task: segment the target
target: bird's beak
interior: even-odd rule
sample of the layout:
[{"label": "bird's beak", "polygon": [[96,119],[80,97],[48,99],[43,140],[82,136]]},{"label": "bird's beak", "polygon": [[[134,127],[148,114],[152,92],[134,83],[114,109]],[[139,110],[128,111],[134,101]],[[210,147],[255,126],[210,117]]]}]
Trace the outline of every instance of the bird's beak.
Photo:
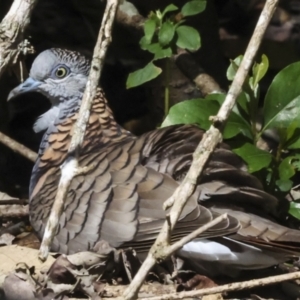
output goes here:
[{"label": "bird's beak", "polygon": [[17,96],[28,92],[32,92],[37,91],[37,90],[41,83],[40,81],[33,79],[30,77],[29,77],[22,83],[12,90],[9,94],[7,100],[8,101]]}]

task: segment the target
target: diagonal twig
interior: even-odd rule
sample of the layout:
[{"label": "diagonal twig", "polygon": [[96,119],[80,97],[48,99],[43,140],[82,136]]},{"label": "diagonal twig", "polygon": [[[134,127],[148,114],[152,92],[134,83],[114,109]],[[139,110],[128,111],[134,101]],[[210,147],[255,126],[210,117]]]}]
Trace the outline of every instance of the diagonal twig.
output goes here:
[{"label": "diagonal twig", "polygon": [[275,10],[278,0],[267,0],[263,9],[240,66],[235,77],[224,102],[217,115],[212,119],[213,124],[203,137],[196,149],[193,155],[193,161],[187,175],[171,197],[165,202],[164,208],[171,207],[169,220],[166,220],[163,227],[143,264],[134,278],[124,293],[124,299],[129,300],[136,299],[138,292],[148,273],[160,256],[161,249],[167,246],[170,233],[175,226],[177,221],[186,202],[194,191],[198,178],[201,174],[208,159],[217,145],[222,139],[221,131],[235,104],[235,100],[241,91],[242,86],[251,67],[256,54],[270,20]]},{"label": "diagonal twig", "polygon": [[89,75],[79,112],[78,118],[74,126],[74,133],[72,137],[68,151],[68,155],[61,169],[61,176],[57,192],[51,212],[46,225],[44,234],[39,253],[39,259],[44,260],[47,258],[51,245],[57,229],[64,205],[64,199],[66,198],[69,186],[74,176],[85,171],[78,165],[78,158],[80,151],[80,147],[83,141],[87,122],[89,119],[92,102],[96,94],[96,88],[97,88],[107,49],[111,41],[111,37],[112,27],[119,0],[107,0],[105,11],[102,20],[101,26],[95,47]]},{"label": "diagonal twig", "polygon": [[9,148],[21,155],[34,162],[36,162],[35,161],[37,157],[37,153],[33,151],[25,146],[16,141],[4,134],[5,133],[0,132],[0,142]]},{"label": "diagonal twig", "polygon": [[270,276],[265,278],[233,283],[228,284],[215,287],[207,288],[199,290],[185,291],[185,292],[166,294],[158,296],[151,297],[145,298],[141,298],[138,300],[165,300],[190,298],[202,296],[207,295],[223,293],[228,292],[254,288],[255,287],[268,285],[285,281],[299,279],[300,277],[300,271],[282,275]]}]

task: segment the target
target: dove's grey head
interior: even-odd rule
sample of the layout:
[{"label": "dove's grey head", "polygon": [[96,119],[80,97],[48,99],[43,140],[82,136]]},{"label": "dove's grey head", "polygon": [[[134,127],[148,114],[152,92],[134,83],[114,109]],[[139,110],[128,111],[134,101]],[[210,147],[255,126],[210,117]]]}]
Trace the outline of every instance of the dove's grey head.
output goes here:
[{"label": "dove's grey head", "polygon": [[29,77],[22,83],[10,92],[8,99],[9,100],[19,95],[29,92],[39,92],[47,97],[50,101],[53,107],[38,119],[34,126],[34,130],[37,131],[45,130],[50,124],[54,122],[55,118],[60,114],[63,109],[78,107],[80,103],[87,81],[90,65],[90,61],[77,52],[55,48],[41,52],[34,61],[31,68]]},{"label": "dove's grey head", "polygon": [[87,80],[90,64],[89,60],[77,52],[76,52],[54,48],[41,52],[34,61],[31,68],[29,78],[9,93],[8,100],[18,95],[28,92],[39,92],[46,96],[51,101],[52,105],[57,105],[58,102],[62,102],[71,99],[75,95],[83,93]]}]

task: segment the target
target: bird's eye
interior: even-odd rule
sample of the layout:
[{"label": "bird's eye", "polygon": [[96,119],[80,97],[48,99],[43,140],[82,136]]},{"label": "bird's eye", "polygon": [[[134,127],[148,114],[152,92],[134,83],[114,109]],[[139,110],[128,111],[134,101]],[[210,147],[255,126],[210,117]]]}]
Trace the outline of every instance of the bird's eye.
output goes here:
[{"label": "bird's eye", "polygon": [[58,67],[55,71],[55,76],[60,79],[66,77],[68,74],[68,69],[65,67],[62,66]]}]

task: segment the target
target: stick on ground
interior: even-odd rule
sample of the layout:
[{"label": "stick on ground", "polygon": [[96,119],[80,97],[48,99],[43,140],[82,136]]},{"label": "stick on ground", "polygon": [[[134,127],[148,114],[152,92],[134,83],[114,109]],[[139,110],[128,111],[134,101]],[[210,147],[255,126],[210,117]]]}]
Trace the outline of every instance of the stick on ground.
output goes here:
[{"label": "stick on ground", "polygon": [[250,289],[255,287],[268,285],[290,280],[294,280],[300,278],[300,272],[295,272],[287,274],[272,276],[260,279],[256,279],[247,281],[232,283],[220,286],[198,290],[188,291],[178,293],[168,294],[153,297],[143,298],[138,299],[140,300],[159,300],[178,299],[198,297],[202,296],[207,295],[222,293],[233,291],[237,291],[246,289]]}]

